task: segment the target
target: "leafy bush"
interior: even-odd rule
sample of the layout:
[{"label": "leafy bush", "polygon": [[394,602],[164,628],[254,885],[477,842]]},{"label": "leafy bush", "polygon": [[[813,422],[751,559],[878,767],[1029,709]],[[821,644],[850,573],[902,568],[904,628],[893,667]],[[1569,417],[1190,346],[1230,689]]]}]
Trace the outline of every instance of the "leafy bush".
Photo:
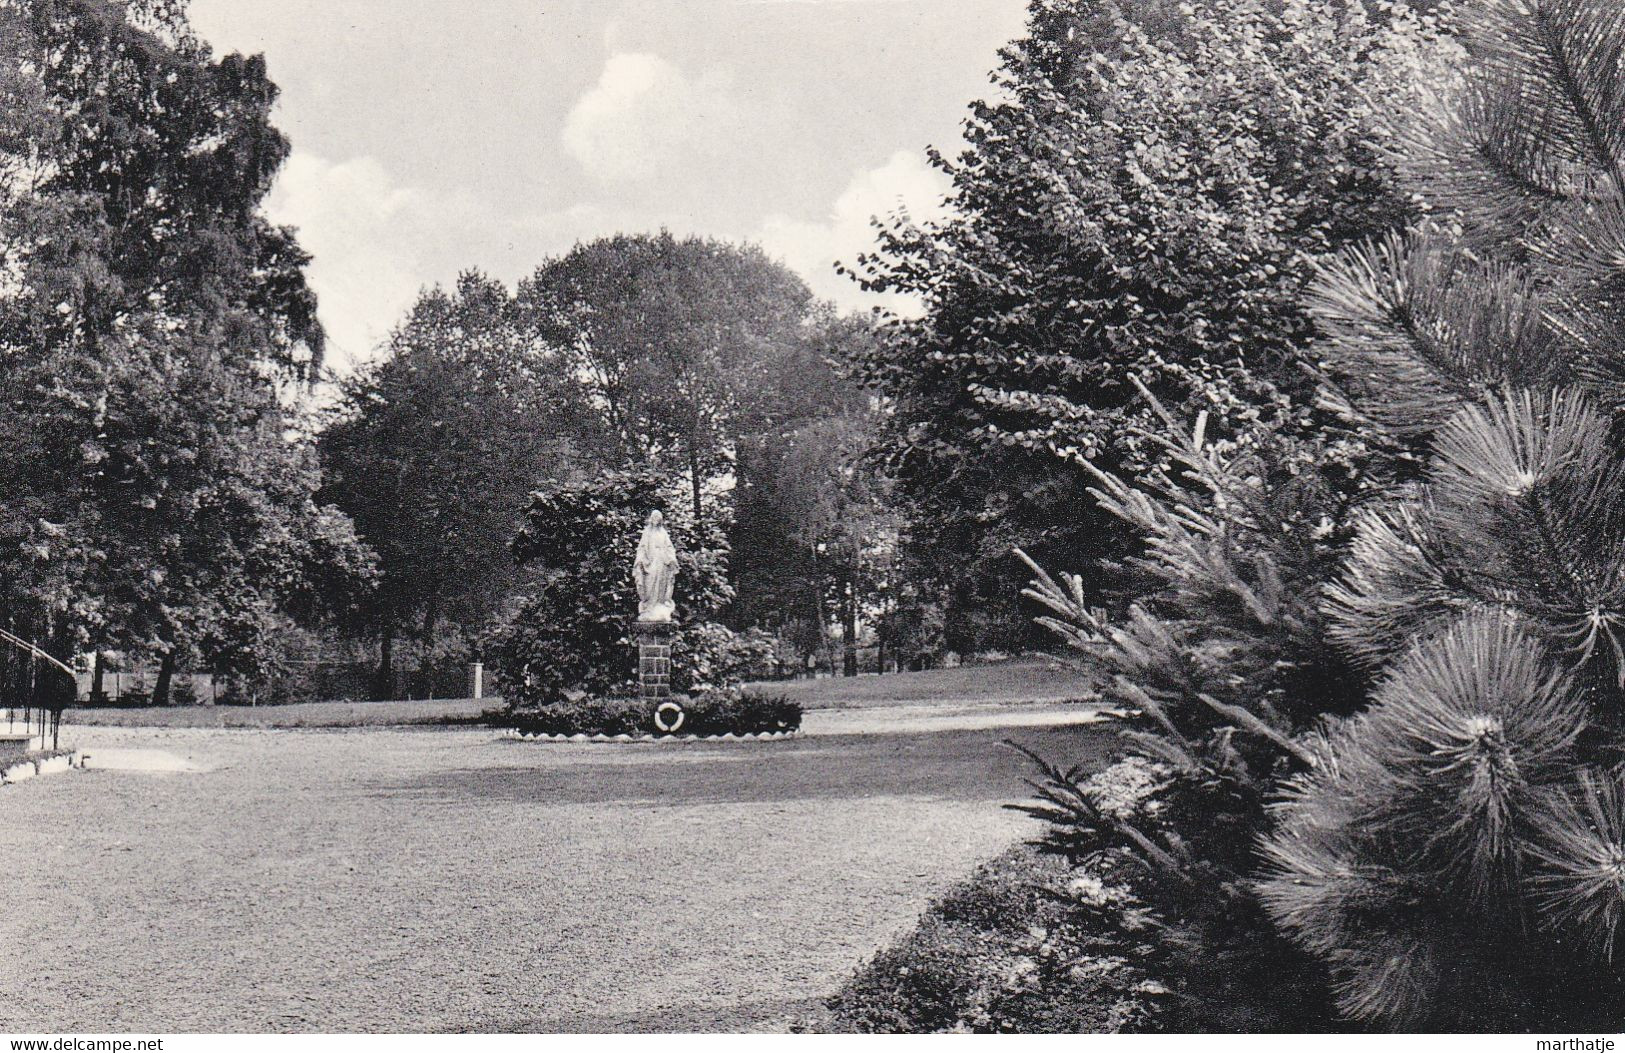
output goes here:
[{"label": "leafy bush", "polygon": [[601,735],[663,736],[668,734],[713,736],[731,733],[737,735],[788,732],[800,728],[802,713],[800,705],[782,696],[770,696],[747,692],[717,692],[693,698],[673,698],[684,710],[683,724],[673,732],[662,731],[654,723],[656,700],[620,698],[586,699],[512,710],[500,716],[499,723],[527,734],[546,735]]},{"label": "leafy bush", "polygon": [[799,729],[802,718],[802,706],[783,695],[769,695],[752,692],[723,692],[704,696],[684,706],[689,715],[683,731],[696,734],[721,734],[731,730],[736,734],[790,731]]},{"label": "leafy bush", "polygon": [[631,636],[638,606],[631,570],[644,519],[652,508],[664,509],[679,561],[675,595],[680,622],[672,640],[674,690],[728,686],[727,677],[743,663],[751,645],[735,643],[728,630],[709,621],[732,594],[726,580],[727,547],[724,530],[715,523],[695,524],[683,501],[670,499],[668,479],[651,468],[608,470],[588,480],[549,484],[533,495],[525,526],[513,544],[515,557],[539,570],[539,581],[493,642],[497,682],[510,705],[531,706],[561,702],[584,694],[606,695],[633,685],[635,649]]},{"label": "leafy bush", "polygon": [[671,673],[673,688],[680,693],[718,691],[735,688],[748,680],[758,678],[770,671],[775,651],[775,639],[763,630],[751,629],[737,633],[718,623],[712,622],[681,629],[673,636]]},{"label": "leafy bush", "polygon": [[1146,974],[1147,934],[1152,926],[1123,886],[1021,846],[980,867],[971,878],[933,904],[914,931],[867,962],[829,1002],[834,1029],[876,1033],[980,1032],[985,1033],[1069,1033],[1143,1030],[1154,1018],[1166,992]]}]

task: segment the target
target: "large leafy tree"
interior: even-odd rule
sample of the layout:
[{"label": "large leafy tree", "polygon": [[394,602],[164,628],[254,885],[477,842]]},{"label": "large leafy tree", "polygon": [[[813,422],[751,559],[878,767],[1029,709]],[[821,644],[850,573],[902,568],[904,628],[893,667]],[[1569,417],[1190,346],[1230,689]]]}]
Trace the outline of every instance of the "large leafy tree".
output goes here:
[{"label": "large leafy tree", "polygon": [[428,642],[447,621],[477,638],[521,578],[508,546],[521,528],[530,493],[545,481],[593,470],[615,446],[597,429],[569,360],[516,326],[511,293],[500,283],[472,271],[461,276],[454,291],[426,290],[390,338],[384,358],[344,381],[341,400],[319,443],[327,479],[324,495],[352,517],[362,537],[378,554],[381,580],[364,613],[366,628],[378,633],[382,649],[377,693],[391,695],[393,642],[404,629]]},{"label": "large leafy tree", "polygon": [[[808,339],[789,348],[763,386],[754,390],[733,442],[734,471],[731,575],[737,593],[728,615],[737,628],[750,625],[773,629],[788,641],[812,652],[823,647],[825,627],[839,619],[847,636],[855,636],[857,613],[871,605],[879,575],[858,572],[873,563],[873,550],[896,541],[883,483],[862,461],[877,417],[868,394],[833,368],[875,337],[866,319],[822,316],[814,320]],[[841,618],[831,616],[831,600]]]},{"label": "large leafy tree", "polygon": [[276,651],[275,640],[288,613],[317,614],[311,582],[318,569],[348,568],[342,579],[361,588],[366,564],[344,517],[313,502],[319,474],[288,397],[320,361],[321,335],[293,231],[269,224],[259,206],[288,148],[268,119],[276,93],[260,58],[216,57],[190,33],[181,3],[94,0],[14,0],[0,6],[0,89],[8,103],[0,125],[0,392],[0,455],[8,484],[0,526],[9,615],[65,653],[87,644],[158,654],[162,659],[159,694],[180,656],[248,674]]},{"label": "large leafy tree", "polygon": [[924,305],[918,318],[892,318],[886,341],[856,361],[863,378],[888,398],[892,416],[878,449],[911,506],[910,548],[955,596],[954,645],[978,646],[966,610],[995,611],[995,628],[1015,626],[1008,552],[1013,543],[1060,562],[1121,552],[1125,534],[1110,516],[1090,510],[1081,459],[1136,472],[1161,456],[1138,438],[1147,412],[1129,379],[1141,380],[1181,417],[1207,410],[1212,434],[1224,434],[1260,415],[1303,419],[1300,363],[1311,332],[1301,293],[1317,256],[1405,221],[1409,206],[1381,158],[1382,126],[1373,98],[1398,106],[1420,37],[1409,21],[1372,20],[1360,5],[1222,0],[1194,5],[1034,0],[1028,34],[1004,51],[995,101],[974,104],[964,127],[968,148],[955,158],[933,151],[930,162],[952,179],[949,218],[932,224],[898,222],[883,230],[879,250],[855,268],[873,288],[913,295]]},{"label": "large leafy tree", "polygon": [[164,0],[11,0],[0,9],[7,86],[20,105],[7,111],[8,267],[26,282],[8,302],[8,328],[31,335],[35,347],[94,349],[158,318],[173,331],[211,319],[238,323],[222,353],[304,373],[321,362],[322,335],[302,269],[308,260],[289,229],[269,223],[259,206],[289,148],[268,118],[278,93],[261,57],[230,55],[216,59],[185,21],[185,4]]},{"label": "large leafy tree", "polygon": [[617,237],[590,242],[542,266],[517,290],[516,317],[526,336],[570,366],[597,421],[595,432],[606,440],[597,450],[604,462],[649,465],[686,478],[691,516],[726,524],[732,544],[734,597],[726,616],[737,627],[820,626],[834,565],[820,555],[805,523],[811,492],[841,490],[843,465],[798,462],[809,448],[836,449],[820,439],[820,422],[867,413],[867,395],[837,367],[874,336],[867,321],[836,317],[830,308],[814,301],[802,281],[756,248],[665,234]]},{"label": "large leafy tree", "polygon": [[735,438],[788,411],[781,406],[782,378],[793,378],[808,361],[815,305],[802,281],[757,249],[697,238],[678,239],[665,232],[657,235],[617,236],[587,243],[544,265],[519,285],[517,310],[527,331],[569,361],[625,461],[653,462],[684,473],[695,518],[703,518],[705,486],[731,459]]},{"label": "large leafy tree", "polygon": [[886,590],[893,582],[898,523],[885,479],[868,470],[864,454],[875,433],[875,414],[855,406],[844,413],[824,413],[750,444],[742,453],[733,548],[737,594],[732,613],[742,623],[771,627],[809,652],[825,648],[828,626],[839,625],[845,675],[856,675],[859,621],[877,624],[887,612]]}]

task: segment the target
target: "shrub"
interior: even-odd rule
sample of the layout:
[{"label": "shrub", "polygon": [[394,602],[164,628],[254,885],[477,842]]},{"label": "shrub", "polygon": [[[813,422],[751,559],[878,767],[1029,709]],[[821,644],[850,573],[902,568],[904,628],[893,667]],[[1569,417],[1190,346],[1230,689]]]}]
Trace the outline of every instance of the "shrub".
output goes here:
[{"label": "shrub", "polygon": [[[1208,440],[1202,419],[1188,432],[1145,390],[1163,425],[1143,437],[1164,451],[1165,467],[1129,483],[1093,468],[1096,499],[1144,538],[1144,555],[1128,561],[1121,575],[1141,590],[1121,619],[1090,606],[1080,577],[1053,578],[1028,560],[1038,577],[1026,594],[1050,612],[1038,620],[1068,643],[1101,682],[1101,694],[1125,715],[1127,749],[1156,765],[1156,809],[1135,821],[1099,808],[1076,772],[1039,760],[1038,801],[1023,808],[1052,824],[1047,846],[1077,860],[1107,854],[1138,867],[1137,890],[1157,913],[1182,998],[1169,1012],[1185,1030],[1221,1030],[1240,1013],[1251,1016],[1250,1030],[1316,1029],[1331,1012],[1325,972],[1312,958],[1285,942],[1265,914],[1250,883],[1257,864],[1256,840],[1270,828],[1268,805],[1283,779],[1313,763],[1309,749],[1299,740],[1324,714],[1351,711],[1359,702],[1360,675],[1327,645],[1320,593],[1347,517],[1348,495],[1359,492],[1358,460],[1341,451],[1335,439],[1260,420],[1229,439]],[[1237,993],[1252,986],[1271,989],[1276,1006],[1264,1010]]]},{"label": "shrub", "polygon": [[1260,887],[1273,916],[1305,946],[1334,965],[1341,1007],[1354,1017],[1404,1028],[1520,1030],[1616,1029],[1625,1019],[1625,971],[1610,958],[1625,897],[1625,810],[1609,791],[1621,747],[1620,664],[1610,599],[1622,572],[1621,459],[1609,449],[1607,422],[1569,392],[1535,398],[1523,392],[1465,408],[1438,432],[1428,478],[1415,495],[1369,513],[1341,580],[1331,592],[1335,638],[1352,656],[1384,671],[1368,710],[1320,742],[1312,770],[1299,777],[1266,849],[1273,869]]},{"label": "shrub", "polygon": [[584,694],[605,695],[629,688],[633,683],[635,647],[630,638],[638,607],[630,569],[643,522],[651,508],[664,508],[679,560],[675,594],[680,621],[673,642],[673,687],[684,691],[698,672],[697,687],[722,686],[730,670],[739,664],[728,630],[709,621],[732,594],[726,582],[726,539],[719,524],[695,523],[682,500],[667,500],[667,478],[651,468],[606,471],[588,480],[551,484],[533,495],[525,526],[512,545],[517,560],[536,569],[540,579],[492,644],[497,682],[510,705],[529,706],[556,703]]},{"label": "shrub", "polygon": [[829,1003],[835,1029],[876,1033],[969,1032],[1018,1033],[1114,1032],[1145,1029],[1166,993],[1146,972],[1146,932],[1152,923],[1136,910],[1132,896],[1120,885],[1020,846],[977,869],[971,878],[934,903],[913,931],[863,965]]},{"label": "shrub", "polygon": [[[1251,862],[1245,847],[1263,825],[1249,814],[1237,817],[1214,805],[1234,791],[1220,791],[1192,777],[1193,773],[1132,755],[1085,781],[1078,770],[1060,771],[1029,752],[1044,776],[1033,782],[1038,802],[1012,806],[1050,824],[1036,844],[1079,865],[1118,874],[1127,894],[1107,906],[1140,913],[1155,923],[1146,929],[1147,958],[1174,993],[1158,1016],[1167,1029],[1189,1032],[1300,1032],[1325,1030],[1333,1014],[1326,973],[1275,930],[1244,878]],[[1106,915],[1101,923],[1129,924]]]},{"label": "shrub", "polygon": [[718,623],[712,622],[679,629],[673,638],[671,675],[673,690],[679,693],[721,691],[735,688],[748,680],[758,678],[768,671],[775,652],[775,642],[771,635],[759,629],[751,629],[737,633]]},{"label": "shrub", "polygon": [[777,733],[798,730],[802,716],[800,705],[782,696],[770,696],[747,692],[717,692],[693,698],[672,698],[683,709],[684,716],[681,726],[671,732],[662,731],[654,722],[657,700],[621,698],[587,699],[512,710],[499,717],[499,723],[531,735],[601,735],[664,736],[670,734],[709,736]]}]

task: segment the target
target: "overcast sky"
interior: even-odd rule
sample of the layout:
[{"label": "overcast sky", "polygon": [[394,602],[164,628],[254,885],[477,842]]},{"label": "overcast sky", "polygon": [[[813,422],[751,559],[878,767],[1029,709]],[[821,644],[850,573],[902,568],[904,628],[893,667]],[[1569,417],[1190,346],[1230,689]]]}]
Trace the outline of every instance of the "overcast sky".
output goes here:
[{"label": "overcast sky", "polygon": [[956,147],[967,102],[986,96],[997,49],[1023,31],[1023,0],[192,0],[192,22],[219,51],[263,52],[282,93],[276,119],[294,149],[267,205],[273,218],[299,227],[332,345],[329,361],[340,370],[369,355],[424,285],[451,282],[459,271],[477,267],[510,282],[579,241],[620,231],[670,230],[758,242],[802,274],[817,293],[851,309],[873,302],[830,268],[869,246],[868,216],[905,204],[918,216],[940,201],[942,185],[924,163],[925,146]]}]

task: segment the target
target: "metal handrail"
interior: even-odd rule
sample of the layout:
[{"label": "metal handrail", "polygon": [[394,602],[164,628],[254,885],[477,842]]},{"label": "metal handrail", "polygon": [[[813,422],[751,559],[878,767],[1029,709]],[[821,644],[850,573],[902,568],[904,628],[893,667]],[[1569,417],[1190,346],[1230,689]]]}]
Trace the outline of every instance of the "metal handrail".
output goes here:
[{"label": "metal handrail", "polygon": [[0,642],[9,643],[28,653],[32,656],[42,659],[55,666],[70,676],[74,676],[75,672],[72,668],[46,652],[33,643],[15,635],[0,627]]}]

